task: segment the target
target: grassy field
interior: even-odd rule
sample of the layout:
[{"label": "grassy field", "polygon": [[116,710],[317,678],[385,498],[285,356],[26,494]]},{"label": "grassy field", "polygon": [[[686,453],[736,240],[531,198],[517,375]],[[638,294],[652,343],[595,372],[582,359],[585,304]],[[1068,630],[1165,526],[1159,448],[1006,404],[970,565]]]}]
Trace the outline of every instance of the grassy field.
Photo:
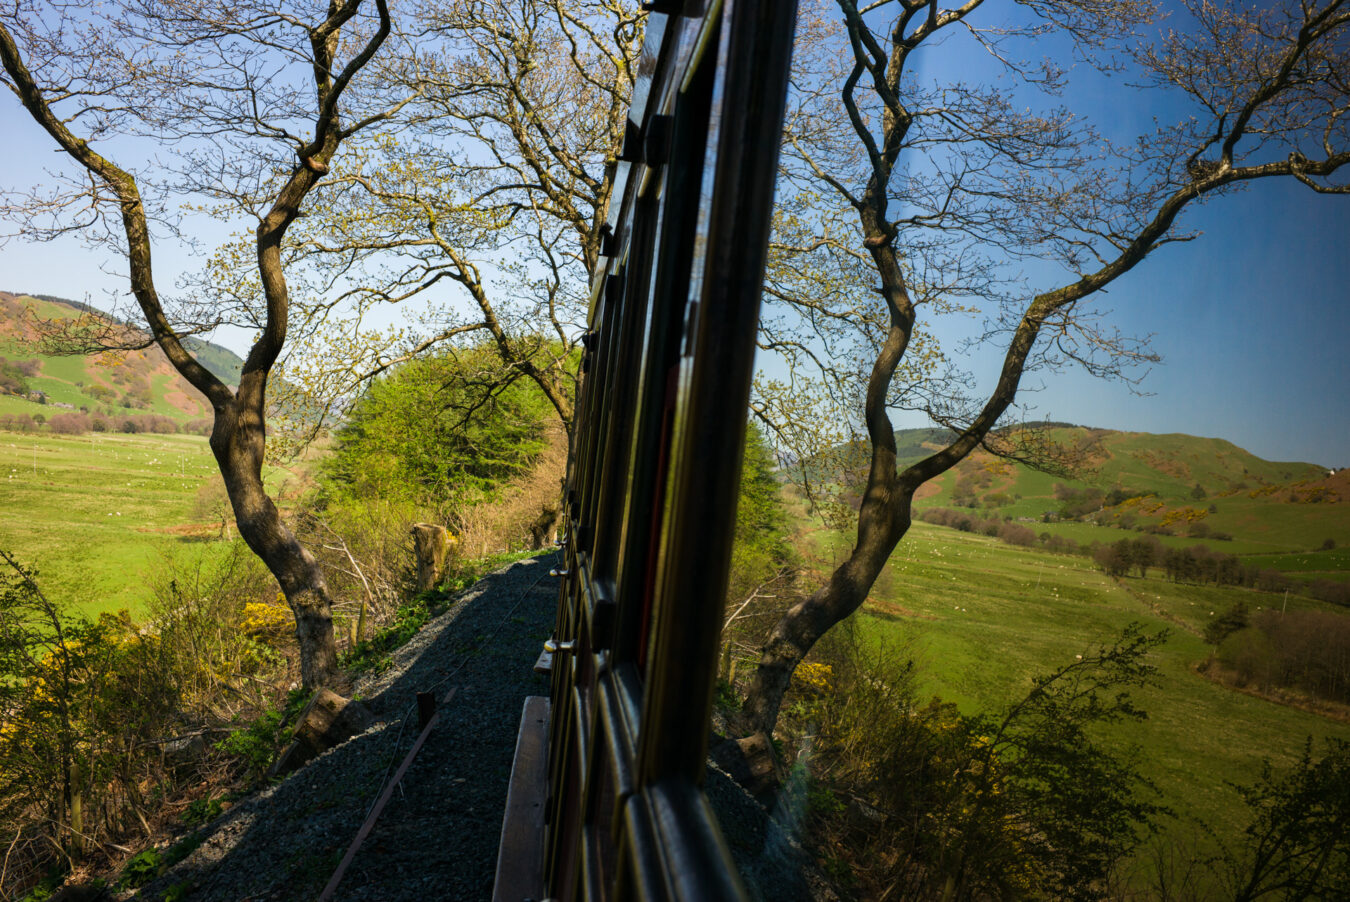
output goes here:
[{"label": "grassy field", "polygon": [[[193,517],[197,491],[217,473],[205,437],[183,435],[128,435],[100,432],[78,437],[0,432],[0,547],[41,571],[40,583],[49,595],[88,613],[125,608],[140,611],[148,596],[146,578],[172,554],[213,554],[224,548],[210,525]],[[286,475],[283,470],[271,471],[268,482],[275,487]]]},{"label": "grassy field", "polygon": [[[1251,782],[1265,757],[1282,766],[1296,760],[1306,736],[1350,738],[1350,725],[1223,688],[1194,673],[1193,666],[1210,653],[1199,633],[1214,611],[1221,613],[1240,597],[1253,607],[1278,606],[1284,598],[1236,589],[1173,585],[1160,578],[1112,580],[1084,558],[1016,548],[988,538],[917,522],[895,553],[859,618],[863,633],[879,641],[903,643],[921,666],[925,691],[958,703],[967,711],[994,709],[1025,694],[1034,675],[1044,673],[1115,637],[1131,621],[1141,622],[1150,631],[1169,630],[1169,638],[1153,655],[1162,684],[1137,696],[1150,719],[1121,729],[1110,741],[1138,748],[1143,771],[1156,782],[1166,803],[1180,815],[1197,817],[1222,833],[1231,829],[1241,801],[1226,781]],[[827,563],[845,552],[843,541],[818,532],[812,541]],[[1328,607],[1297,595],[1289,597],[1288,610]]]}]

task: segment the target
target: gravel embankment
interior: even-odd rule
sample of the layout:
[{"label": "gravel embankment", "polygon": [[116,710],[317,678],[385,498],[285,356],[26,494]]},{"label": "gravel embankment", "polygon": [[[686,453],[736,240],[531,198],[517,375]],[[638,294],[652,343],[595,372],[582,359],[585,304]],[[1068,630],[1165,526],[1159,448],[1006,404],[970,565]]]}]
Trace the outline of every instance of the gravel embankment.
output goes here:
[{"label": "gravel embankment", "polygon": [[[547,575],[556,558],[552,555],[519,562],[482,579],[393,656],[393,666],[381,674],[360,679],[353,692],[376,716],[376,726],[323,755],[280,783],[237,804],[208,827],[202,846],[136,895],[141,899],[180,898],[195,902],[288,902],[318,899],[384,786],[417,739],[416,693],[434,691],[439,701],[454,687],[453,699],[439,705],[440,719],[348,869],[334,897],[337,902],[400,902],[404,900],[488,900],[491,896],[503,812],[522,706],[527,695],[548,695],[548,680],[531,669],[554,624],[558,584]],[[803,878],[806,858],[779,823],[792,823],[792,815],[771,817],[735,783],[713,767],[707,788],[754,899],[830,899],[817,877]]]},{"label": "gravel embankment", "polygon": [[227,902],[317,899],[381,791],[417,738],[416,692],[434,691],[439,700],[454,686],[454,698],[439,707],[441,718],[344,876],[335,898],[339,902],[490,898],[507,786],[524,698],[548,693],[547,680],[531,668],[553,626],[558,584],[546,574],[555,561],[552,555],[516,563],[481,580],[394,655],[394,665],[384,673],[359,680],[354,691],[379,721],[374,727],[318,758],[281,783],[240,802],[209,827],[209,836],[197,850],[141,892],[137,898],[156,899],[172,887],[187,883],[191,902]]}]

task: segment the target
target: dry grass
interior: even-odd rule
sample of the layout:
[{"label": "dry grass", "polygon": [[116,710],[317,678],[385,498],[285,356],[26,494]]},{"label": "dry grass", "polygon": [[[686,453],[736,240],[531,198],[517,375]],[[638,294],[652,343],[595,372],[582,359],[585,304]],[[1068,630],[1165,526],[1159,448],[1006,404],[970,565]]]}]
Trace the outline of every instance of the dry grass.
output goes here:
[{"label": "dry grass", "polygon": [[462,556],[483,557],[494,553],[543,547],[552,542],[562,511],[561,490],[567,459],[567,435],[561,424],[553,423],[546,430],[544,448],[531,471],[523,478],[504,489],[498,499],[477,505],[458,515],[459,552]]}]

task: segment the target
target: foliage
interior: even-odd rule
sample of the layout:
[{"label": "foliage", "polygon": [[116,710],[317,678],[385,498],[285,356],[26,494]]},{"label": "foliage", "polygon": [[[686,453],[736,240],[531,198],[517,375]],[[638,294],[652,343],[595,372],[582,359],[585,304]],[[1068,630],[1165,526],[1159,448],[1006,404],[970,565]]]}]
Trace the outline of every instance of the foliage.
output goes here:
[{"label": "foliage", "polygon": [[491,496],[500,484],[524,472],[542,448],[543,421],[547,415],[547,402],[532,384],[513,379],[502,383],[491,348],[480,347],[407,362],[369,385],[337,433],[333,454],[324,465],[327,478],[336,491],[360,498],[382,498],[445,506],[449,510]]},{"label": "foliage", "polygon": [[[66,183],[55,206],[36,198],[49,192],[5,191],[0,214],[21,222],[25,234],[37,240],[75,232],[127,262],[130,292],[150,333],[86,314],[45,327],[43,337],[66,354],[135,350],[153,340],[177,371],[211,402],[219,467],[236,510],[251,512],[237,522],[247,541],[277,578],[296,616],[302,683],[312,688],[338,679],[329,595],[322,573],[268,500],[262,476],[269,411],[267,385],[289,339],[296,340],[282,246],[307,197],[338,158],[342,144],[364,130],[383,125],[406,103],[372,83],[372,63],[395,29],[387,3],[348,3],[295,15],[272,16],[196,0],[175,0],[150,7],[132,2],[80,9],[8,7],[0,17],[0,77],[60,151],[67,168],[50,176]],[[156,285],[153,257],[158,231],[149,227],[166,209],[198,204],[203,197],[222,207],[215,212],[257,220],[250,270],[256,277],[246,298],[229,297],[227,287],[210,285],[167,306]],[[250,328],[255,340],[233,387],[198,362],[184,344],[186,338],[228,322]],[[109,146],[118,137],[147,136],[178,163],[162,160],[145,179],[134,145]],[[148,385],[133,385],[123,403],[149,401]],[[84,211],[71,219],[72,204]]]},{"label": "foliage", "polygon": [[134,855],[123,864],[121,873],[116,885],[119,890],[136,889],[150,882],[183,859],[200,845],[205,838],[205,834],[199,832],[189,834],[161,851],[157,846],[151,846]]},{"label": "foliage", "polygon": [[[407,57],[384,68],[389,89],[409,97],[408,116],[396,138],[384,134],[365,141],[317,187],[314,214],[298,222],[286,255],[309,281],[310,323],[319,325],[313,340],[291,361],[292,385],[325,406],[391,365],[457,340],[485,341],[505,372],[531,380],[547,397],[564,432],[570,431],[579,345],[615,177],[646,13],[636,3],[569,0],[489,0],[475,4],[427,0],[404,10],[420,37]],[[372,329],[370,312],[395,303],[404,307],[397,326]],[[219,255],[212,269],[239,269],[250,257],[230,249]],[[349,290],[328,291],[337,270]]]},{"label": "foliage", "polygon": [[224,811],[224,799],[209,797],[195,799],[189,803],[182,816],[183,823],[190,827],[197,826],[215,819]]},{"label": "foliage", "polygon": [[149,580],[152,597],[148,604],[149,626],[156,632],[159,663],[164,672],[173,674],[182,705],[190,710],[230,716],[242,700],[250,704],[261,704],[260,686],[254,679],[273,672],[281,662],[276,650],[282,637],[275,629],[278,595],[277,586],[260,562],[238,544],[232,544],[223,556],[193,555],[168,558]]},{"label": "foliage", "polygon": [[[31,878],[35,871],[55,864],[64,869],[85,858],[106,859],[107,851],[133,835],[145,835],[167,799],[184,781],[200,787],[209,747],[203,739],[221,718],[244,716],[265,701],[267,678],[277,674],[277,650],[247,630],[246,601],[261,592],[276,595],[275,585],[257,561],[239,551],[220,560],[170,561],[151,585],[156,593],[149,626],[136,626],[125,612],[88,617],[70,614],[44,596],[33,572],[1,552],[8,569],[0,580],[0,825],[14,837],[0,893]],[[156,866],[147,852],[132,866],[133,876]],[[208,799],[188,812],[205,818],[219,807]]]},{"label": "foliage", "polygon": [[771,580],[794,561],[796,556],[790,541],[788,514],[781,496],[782,487],[771,448],[760,426],[751,420],[747,427],[732,553],[732,579],[728,589],[728,598],[732,601],[746,597],[757,586]]},{"label": "foliage", "polygon": [[1292,611],[1264,610],[1249,618],[1244,608],[1239,619],[1232,611],[1215,621],[1224,623],[1225,632],[1217,651],[1217,662],[1232,674],[1240,686],[1254,685],[1264,690],[1290,688],[1339,703],[1350,703],[1350,617],[1325,611]]},{"label": "foliage", "polygon": [[152,846],[138,853],[125,863],[119,883],[124,888],[137,888],[149,882],[157,876],[163,863],[162,857],[158,849]]},{"label": "foliage", "polygon": [[1215,864],[1225,897],[1244,902],[1267,898],[1308,900],[1350,897],[1350,742],[1328,739],[1324,756],[1314,759],[1311,737],[1294,767],[1281,774],[1266,759],[1257,783],[1238,788],[1252,816],[1237,844],[1223,845]]},{"label": "foliage", "polygon": [[29,390],[28,378],[36,375],[37,369],[34,361],[12,361],[0,355],[0,392],[14,395],[25,396]]},{"label": "foliage", "polygon": [[1118,638],[1033,681],[1031,691],[996,715],[968,715],[941,699],[919,700],[913,663],[891,647],[868,647],[853,636],[836,637],[823,652],[831,659],[833,691],[808,693],[814,700],[797,712],[817,724],[812,769],[823,788],[873,814],[866,830],[850,824],[847,814],[823,805],[815,808],[823,841],[845,851],[871,889],[899,899],[1043,897],[1062,899],[1101,898],[1112,869],[1128,855],[1162,809],[1140,795],[1152,790],[1129,756],[1113,751],[1098,738],[1103,726],[1144,717],[1129,692],[1154,681],[1154,667],[1145,659],[1164,639],[1132,625]]},{"label": "foliage", "polygon": [[261,779],[288,741],[290,729],[309,700],[311,694],[296,688],[288,694],[284,703],[278,706],[265,708],[241,728],[232,731],[216,744],[216,749],[233,758],[243,769],[248,778],[255,781]]},{"label": "foliage", "polygon": [[1212,645],[1219,645],[1230,635],[1247,627],[1250,619],[1250,612],[1247,605],[1244,601],[1239,601],[1226,611],[1207,624],[1204,631],[1204,639]]},{"label": "foliage", "polygon": [[723,678],[730,689],[734,688],[735,678],[734,668],[742,661],[748,661],[762,634],[764,619],[778,616],[792,595],[801,560],[791,541],[791,530],[778,469],[769,444],[760,425],[752,420],[747,426],[727,591],[727,615],[723,630]]},{"label": "foliage", "polygon": [[36,581],[36,574],[0,551],[7,569],[0,579],[0,791],[0,819],[14,834],[19,859],[32,868],[52,859],[53,851],[66,862],[78,860],[99,837],[122,828],[140,802],[140,786],[150,754],[141,739],[165,729],[173,714],[177,695],[171,680],[156,664],[157,641],[137,633],[126,616],[102,615],[96,620],[68,615],[45,597]]}]

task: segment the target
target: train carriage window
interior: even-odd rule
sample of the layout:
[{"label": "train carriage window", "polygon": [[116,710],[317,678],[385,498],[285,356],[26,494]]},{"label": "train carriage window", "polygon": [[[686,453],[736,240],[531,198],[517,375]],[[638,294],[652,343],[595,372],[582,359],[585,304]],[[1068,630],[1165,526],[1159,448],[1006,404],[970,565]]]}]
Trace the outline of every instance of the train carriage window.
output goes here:
[{"label": "train carriage window", "polygon": [[[744,894],[701,787],[740,445],[754,353],[755,323],[794,15],[793,5],[762,0],[714,0],[703,15],[682,16],[686,3],[657,3],[651,16],[609,224],[611,258],[594,286],[567,499],[566,560],[555,640],[549,779],[548,892],[562,899],[655,898],[736,899]],[[736,243],[735,253],[718,252],[717,242]]]}]

